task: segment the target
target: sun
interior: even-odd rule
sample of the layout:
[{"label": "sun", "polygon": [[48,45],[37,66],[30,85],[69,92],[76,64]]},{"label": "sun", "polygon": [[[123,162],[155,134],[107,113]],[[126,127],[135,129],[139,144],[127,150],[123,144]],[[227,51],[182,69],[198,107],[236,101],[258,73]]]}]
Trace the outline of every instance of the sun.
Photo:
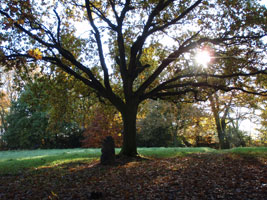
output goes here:
[{"label": "sun", "polygon": [[198,50],[198,51],[195,57],[196,62],[206,68],[210,62],[211,60],[211,56],[209,52],[210,51],[204,50]]}]

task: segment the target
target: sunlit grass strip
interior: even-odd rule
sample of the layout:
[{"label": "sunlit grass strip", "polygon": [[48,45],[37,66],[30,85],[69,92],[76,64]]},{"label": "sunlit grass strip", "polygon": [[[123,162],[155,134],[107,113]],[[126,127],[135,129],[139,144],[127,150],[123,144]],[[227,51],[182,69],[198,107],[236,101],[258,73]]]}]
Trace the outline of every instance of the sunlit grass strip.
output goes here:
[{"label": "sunlit grass strip", "polygon": [[237,153],[267,153],[267,147],[238,147],[236,148],[229,149],[227,150],[222,150],[226,152]]},{"label": "sunlit grass strip", "polygon": [[146,156],[156,158],[167,158],[179,156],[183,156],[194,153],[213,153],[217,152],[217,150],[210,148],[206,147],[192,148],[176,148],[178,147],[168,148],[161,147],[159,148],[138,148],[138,153],[144,156]]},{"label": "sunlit grass strip", "polygon": [[4,160],[15,159],[19,159],[32,158],[38,156],[50,156],[70,154],[75,154],[73,153],[81,154],[83,153],[91,155],[100,155],[101,153],[101,149],[84,149],[78,148],[80,149],[50,149],[26,150],[8,151],[0,151],[0,162]]},{"label": "sunlit grass strip", "polygon": [[91,157],[81,156],[69,156],[65,157],[59,156],[50,156],[52,157],[47,157],[31,159],[17,160],[9,160],[4,162],[0,162],[0,174],[10,174],[21,173],[25,170],[33,168],[38,168],[42,166],[51,167],[58,165],[59,165],[72,162],[90,162],[94,160],[99,158],[95,156]]},{"label": "sunlit grass strip", "polygon": [[235,148],[226,150],[219,151],[222,153],[230,153],[234,155],[246,156],[253,157],[257,157],[266,158],[267,160],[267,147],[248,147],[242,148],[244,147],[237,147],[239,148]]},{"label": "sunlit grass strip", "polygon": [[[9,174],[20,173],[26,169],[37,168],[41,166],[51,166],[61,164],[68,162],[77,161],[84,161],[89,162],[94,159],[97,159],[101,154],[100,149],[68,149],[62,150],[44,150],[22,151],[9,151],[1,152],[0,167],[0,174]],[[6,153],[8,155],[1,156]]]}]

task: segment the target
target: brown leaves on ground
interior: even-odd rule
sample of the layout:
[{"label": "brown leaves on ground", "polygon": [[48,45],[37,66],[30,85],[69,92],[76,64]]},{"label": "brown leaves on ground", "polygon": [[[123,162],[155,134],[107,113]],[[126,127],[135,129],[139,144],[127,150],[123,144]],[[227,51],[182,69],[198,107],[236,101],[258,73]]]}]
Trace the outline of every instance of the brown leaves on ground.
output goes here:
[{"label": "brown leaves on ground", "polygon": [[215,155],[207,154],[195,154],[190,156],[164,159],[144,159],[122,160],[116,165],[112,166],[101,166],[97,160],[91,163],[75,163],[67,164],[51,168],[44,168],[26,172],[16,176],[2,176],[0,179],[0,199],[184,199],[220,199],[251,200],[266,199],[267,195],[267,159],[265,158],[235,156],[230,154]]}]

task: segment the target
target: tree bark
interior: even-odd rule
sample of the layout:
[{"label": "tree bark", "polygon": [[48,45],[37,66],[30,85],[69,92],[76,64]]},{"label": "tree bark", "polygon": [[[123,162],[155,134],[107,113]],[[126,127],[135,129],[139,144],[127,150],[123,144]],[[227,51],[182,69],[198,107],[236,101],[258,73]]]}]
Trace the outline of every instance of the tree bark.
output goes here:
[{"label": "tree bark", "polygon": [[137,154],[136,134],[136,121],[137,115],[138,105],[131,105],[131,104],[127,106],[126,109],[121,112],[122,113],[123,125],[124,130],[123,135],[123,144],[120,153],[120,155],[129,156],[136,156]]}]

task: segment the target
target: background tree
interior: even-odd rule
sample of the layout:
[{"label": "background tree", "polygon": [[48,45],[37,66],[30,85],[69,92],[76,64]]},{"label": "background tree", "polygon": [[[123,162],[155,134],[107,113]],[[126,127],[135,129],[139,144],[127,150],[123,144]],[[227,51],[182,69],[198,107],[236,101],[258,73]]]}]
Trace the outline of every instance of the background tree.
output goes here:
[{"label": "background tree", "polygon": [[[132,0],[118,1],[112,0],[104,2],[95,0],[74,1],[70,0],[58,0],[53,4],[49,1],[24,0],[16,1],[2,0],[0,6],[1,24],[3,28],[0,33],[1,49],[0,55],[3,67],[11,68],[29,65],[25,63],[38,63],[41,68],[48,71],[47,67],[52,67],[60,68],[82,82],[90,88],[99,96],[108,100],[122,115],[124,131],[121,154],[132,156],[137,154],[136,143],[136,117],[140,103],[147,99],[174,99],[182,101],[197,101],[207,99],[207,96],[215,90],[222,90],[226,91],[237,90],[254,94],[263,94],[265,91],[245,79],[266,72],[264,57],[266,50],[266,46],[261,39],[266,35],[266,8],[262,6],[255,0],[225,1],[217,0],[212,2],[204,0],[190,0],[130,1]],[[197,49],[208,48],[216,57],[208,69],[196,68],[193,59]],[[88,30],[83,23],[83,30],[88,31],[85,38],[80,33],[74,21],[84,21],[87,20]],[[168,45],[161,39],[170,38],[173,45]],[[218,62],[222,58],[225,62]],[[147,55],[152,52],[152,56]],[[236,55],[234,59],[231,55]],[[112,65],[108,65],[111,61]]]},{"label": "background tree", "polygon": [[173,144],[173,138],[177,135],[174,135],[173,122],[174,117],[173,116],[174,113],[171,109],[171,104],[167,102],[157,101],[149,101],[145,104],[147,111],[146,116],[143,118],[138,120],[138,124],[137,125],[138,129],[137,138],[137,145],[143,147],[163,147],[172,146]]},{"label": "background tree", "polygon": [[[178,141],[181,139],[185,146],[198,146],[198,139],[201,138],[204,140],[209,137],[214,137],[214,123],[211,122],[211,117],[209,113],[205,110],[205,106],[204,106],[199,103],[195,104],[191,103],[175,103],[172,107],[173,117],[174,115],[173,121],[174,121],[173,125],[173,129],[174,129],[177,136]],[[206,141],[205,145],[208,145]]]},{"label": "background tree", "polygon": [[6,116],[8,113],[8,109],[10,105],[10,103],[9,99],[8,99],[6,94],[3,92],[1,92],[0,95],[0,135],[7,129]]},{"label": "background tree", "polygon": [[1,91],[0,94],[0,150],[5,148],[6,145],[2,137],[3,133],[7,130],[7,126],[6,117],[8,113],[9,110],[8,109],[10,105],[10,101],[7,97],[6,93],[5,93]]},{"label": "background tree", "polygon": [[100,148],[102,145],[103,140],[108,136],[112,136],[114,140],[115,144],[115,147],[121,147],[122,143],[122,133],[123,135],[122,127],[121,118],[118,112],[110,107],[111,106],[107,106],[99,105],[99,104],[96,106],[91,110],[92,114],[87,127],[83,134],[84,139],[82,141],[82,146],[88,148]]},{"label": "background tree", "polygon": [[8,124],[6,131],[4,132],[3,139],[7,144],[8,148],[15,149],[24,149],[22,148],[30,149],[37,148],[42,145],[42,139],[47,138],[47,134],[46,130],[48,122],[48,119],[45,113],[41,111],[40,106],[36,107],[30,107],[22,98],[17,101],[12,103],[9,114],[6,118],[7,126]]},{"label": "background tree", "polygon": [[229,125],[226,130],[226,134],[227,140],[229,144],[230,148],[235,147],[244,147],[250,145],[252,140],[248,133],[230,125]]},{"label": "background tree", "polygon": [[227,117],[230,111],[232,103],[232,100],[233,96],[230,96],[230,99],[227,100],[229,101],[223,102],[219,100],[219,95],[216,93],[215,93],[209,97],[210,104],[211,108],[214,118],[218,135],[219,143],[219,148],[222,149],[230,148],[229,143],[226,136]]},{"label": "background tree", "polygon": [[158,100],[156,101],[150,100],[142,105],[142,116],[138,118],[137,123],[137,142],[138,146],[146,146],[148,147],[155,146],[209,146],[216,147],[216,144],[218,141],[216,134],[216,129],[213,116],[206,109],[207,105],[187,103],[176,103],[165,101]]},{"label": "background tree", "polygon": [[[255,98],[251,95],[246,94],[238,92],[231,92],[227,93],[223,92],[217,92],[210,96],[209,97],[209,101],[215,124],[219,141],[219,148],[225,149],[234,146],[245,146],[245,132],[240,131],[240,122],[248,116],[253,117],[251,113],[257,108],[257,103]],[[250,113],[246,110],[251,109]]]},{"label": "background tree", "polygon": [[35,86],[28,85],[25,89],[20,95],[18,100],[13,102],[10,108],[10,111],[6,117],[6,122],[7,126],[5,131],[3,134],[3,139],[9,149],[24,149],[47,148],[72,148],[81,146],[80,141],[82,138],[82,133],[79,127],[76,123],[72,122],[61,121],[57,121],[58,129],[54,130],[49,129],[49,116],[48,112],[50,107],[48,103],[44,104],[42,95],[45,95],[43,90],[39,90],[36,94],[34,90],[32,90]]},{"label": "background tree", "polygon": [[[262,145],[267,146],[267,110],[266,112],[267,104],[267,100],[265,96],[261,96],[257,98],[255,98],[256,105],[259,112],[255,115],[259,117],[260,118],[256,118],[258,123],[257,124],[257,131],[259,131],[258,143],[257,141],[256,144],[257,145]],[[259,75],[257,80],[260,85],[261,83],[261,86],[266,88],[267,86],[267,76],[265,75]]]},{"label": "background tree", "polygon": [[258,129],[259,133],[260,132],[259,136],[260,142],[260,144],[264,144],[262,145],[267,146],[267,112],[266,108],[267,106],[267,102],[265,98],[264,98],[261,105],[259,107],[261,111],[260,114],[261,119],[260,122],[260,127]]}]

